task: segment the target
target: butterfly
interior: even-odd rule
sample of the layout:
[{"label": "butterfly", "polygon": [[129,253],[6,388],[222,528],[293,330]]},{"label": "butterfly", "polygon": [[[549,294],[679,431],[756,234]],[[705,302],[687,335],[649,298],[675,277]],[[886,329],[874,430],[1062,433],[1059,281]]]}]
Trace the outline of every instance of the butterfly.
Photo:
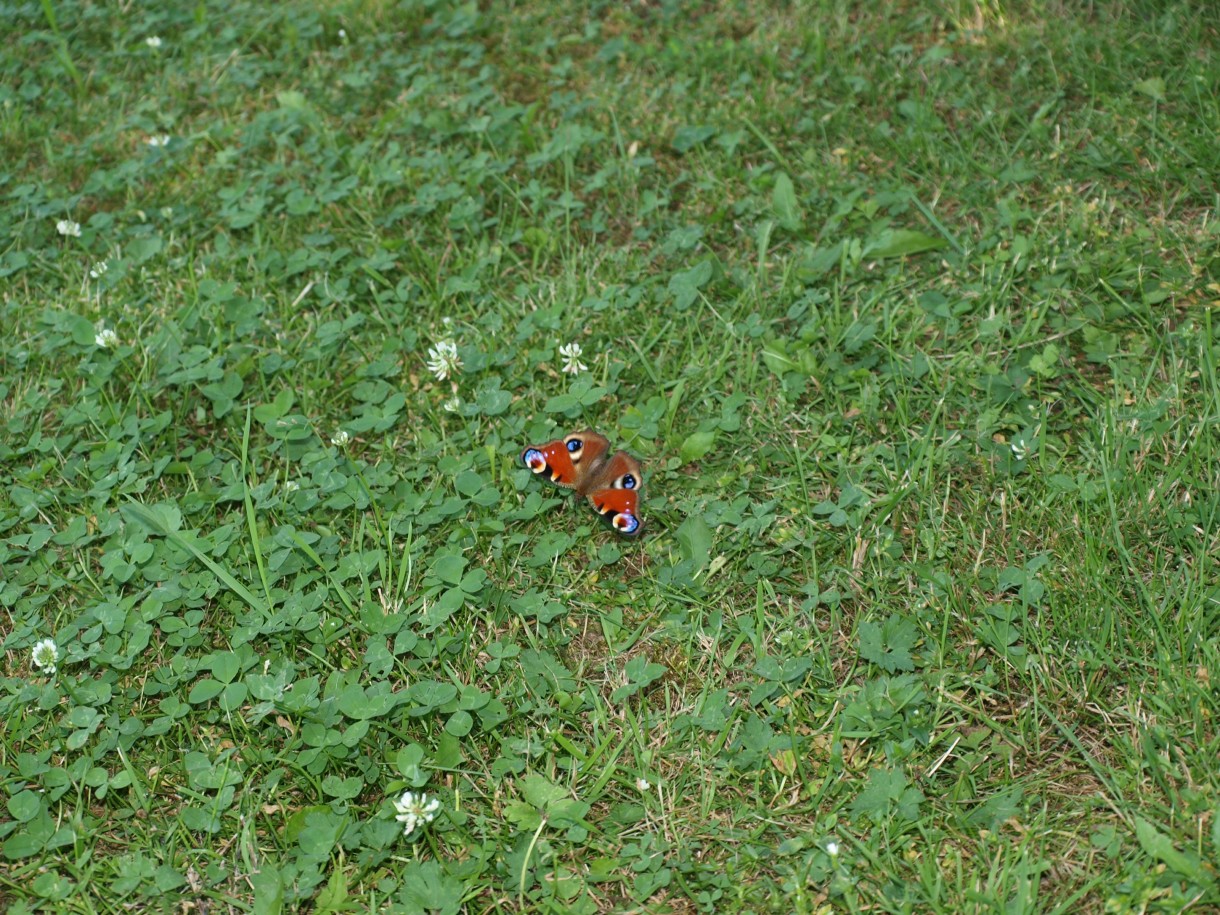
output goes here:
[{"label": "butterfly", "polygon": [[534,474],[543,474],[555,484],[575,490],[579,495],[587,497],[593,508],[621,534],[634,536],[641,527],[638,510],[639,490],[643,481],[641,467],[638,461],[622,450],[609,455],[610,441],[593,430],[586,429],[540,446],[529,446],[521,454],[522,461]]}]

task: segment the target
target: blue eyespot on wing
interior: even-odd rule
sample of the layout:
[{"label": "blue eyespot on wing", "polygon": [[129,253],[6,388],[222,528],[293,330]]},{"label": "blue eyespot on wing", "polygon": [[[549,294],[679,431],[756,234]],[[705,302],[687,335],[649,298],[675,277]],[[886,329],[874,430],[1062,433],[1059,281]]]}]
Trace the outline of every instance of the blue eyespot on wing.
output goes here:
[{"label": "blue eyespot on wing", "polygon": [[538,448],[526,448],[521,457],[524,464],[534,473],[540,473],[546,470],[547,464],[546,460],[543,454]]},{"label": "blue eyespot on wing", "polygon": [[636,534],[640,527],[640,521],[635,515],[624,512],[621,512],[613,517],[611,523],[619,533],[630,536]]}]

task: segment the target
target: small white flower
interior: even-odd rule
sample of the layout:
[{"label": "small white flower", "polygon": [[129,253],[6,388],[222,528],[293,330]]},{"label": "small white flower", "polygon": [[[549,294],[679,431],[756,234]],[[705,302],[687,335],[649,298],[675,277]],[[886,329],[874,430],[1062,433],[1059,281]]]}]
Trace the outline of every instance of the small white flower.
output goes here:
[{"label": "small white flower", "polygon": [[291,493],[300,490],[300,482],[293,480],[287,480],[284,485],[284,489],[286,493]]},{"label": "small white flower", "polygon": [[89,271],[89,276],[94,279],[97,279],[107,272],[108,268],[108,261],[102,260],[92,265]]},{"label": "small white flower", "polygon": [[1011,450],[1016,460],[1021,461],[1025,460],[1028,454],[1028,446],[1023,437],[1014,440],[1011,444]]},{"label": "small white flower", "polygon": [[445,380],[452,375],[456,375],[461,371],[462,363],[458,355],[456,344],[450,340],[441,340],[428,349],[428,357],[427,368],[441,381]]},{"label": "small white flower", "polygon": [[95,335],[95,343],[98,347],[107,349],[115,347],[119,345],[119,337],[113,329],[102,326]]},{"label": "small white flower", "polygon": [[81,237],[81,229],[80,224],[72,220],[64,220],[59,220],[56,224],[57,231],[61,236],[70,237]]},{"label": "small white flower", "polygon": [[825,844],[825,849],[828,855],[834,858],[840,853],[840,847],[837,842],[833,840]]},{"label": "small white flower", "polygon": [[461,408],[462,404],[460,397],[456,395],[446,400],[442,405],[447,412],[456,413]]},{"label": "small white flower", "polygon": [[150,36],[145,39],[145,43],[149,48],[156,49],[160,48],[162,45],[162,40],[159,36]]},{"label": "small white flower", "polygon": [[580,357],[582,354],[582,349],[579,343],[573,342],[559,346],[559,354],[564,357],[565,361],[562,367],[562,371],[569,374],[576,375],[588,369],[587,365],[580,361]]},{"label": "small white flower", "polygon": [[53,639],[44,639],[36,643],[32,651],[32,661],[33,665],[48,674],[54,674],[57,668],[57,662],[59,658],[59,651],[57,645]]},{"label": "small white flower", "polygon": [[419,825],[425,825],[433,821],[440,807],[440,800],[435,798],[429,800],[425,793],[416,794],[407,790],[400,798],[394,801],[394,806],[397,812],[396,820],[404,824],[404,835],[410,835]]},{"label": "small white flower", "polygon": [[169,135],[165,134],[150,136],[146,142],[149,147],[157,148],[167,146],[171,139]]},{"label": "small white flower", "polygon": [[641,777],[636,780],[635,785],[638,791],[642,793],[650,790],[651,786],[647,779],[643,777]]},{"label": "small white flower", "polygon": [[345,29],[341,28],[338,31],[338,37],[341,39],[347,39],[347,34]]},{"label": "small white flower", "polygon": [[331,443],[337,447],[341,448],[347,445],[350,441],[351,436],[347,431],[341,429],[331,437]]}]

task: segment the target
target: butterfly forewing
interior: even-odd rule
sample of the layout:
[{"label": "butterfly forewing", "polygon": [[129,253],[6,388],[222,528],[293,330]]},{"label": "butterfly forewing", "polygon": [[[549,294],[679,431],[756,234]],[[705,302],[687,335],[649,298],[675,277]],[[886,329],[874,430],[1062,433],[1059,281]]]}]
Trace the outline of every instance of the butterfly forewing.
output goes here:
[{"label": "butterfly forewing", "polygon": [[639,510],[639,489],[643,482],[641,468],[638,462],[625,452],[620,451],[608,460],[595,479],[590,480],[588,495],[590,505],[620,533],[629,535],[637,533],[640,527]]},{"label": "butterfly forewing", "polygon": [[609,489],[591,492],[588,497],[594,509],[620,533],[630,535],[638,532],[640,525],[638,510],[638,494],[632,490]]},{"label": "butterfly forewing", "polygon": [[596,474],[604,462],[604,456],[609,446],[608,439],[591,430],[584,430],[545,444],[526,448],[522,454],[522,462],[535,473],[545,476],[557,485],[575,489],[583,495],[587,490],[581,485]]}]

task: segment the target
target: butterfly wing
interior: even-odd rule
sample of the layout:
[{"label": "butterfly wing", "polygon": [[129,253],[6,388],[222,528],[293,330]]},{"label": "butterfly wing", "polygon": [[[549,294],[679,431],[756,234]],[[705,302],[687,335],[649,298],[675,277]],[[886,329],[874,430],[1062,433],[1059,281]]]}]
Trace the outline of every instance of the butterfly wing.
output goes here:
[{"label": "butterfly wing", "polygon": [[587,496],[592,507],[620,533],[626,535],[634,535],[640,530],[641,524],[639,516],[639,491],[643,481],[641,467],[637,461],[625,452],[620,451],[613,455],[599,470],[596,476],[588,481]]},{"label": "butterfly wing", "polygon": [[589,490],[584,484],[595,477],[600,477],[600,471],[605,463],[605,455],[609,448],[609,440],[597,433],[587,429],[543,445],[526,447],[521,456],[522,461],[532,472],[545,476],[554,483],[562,487],[574,489],[583,495]]}]

